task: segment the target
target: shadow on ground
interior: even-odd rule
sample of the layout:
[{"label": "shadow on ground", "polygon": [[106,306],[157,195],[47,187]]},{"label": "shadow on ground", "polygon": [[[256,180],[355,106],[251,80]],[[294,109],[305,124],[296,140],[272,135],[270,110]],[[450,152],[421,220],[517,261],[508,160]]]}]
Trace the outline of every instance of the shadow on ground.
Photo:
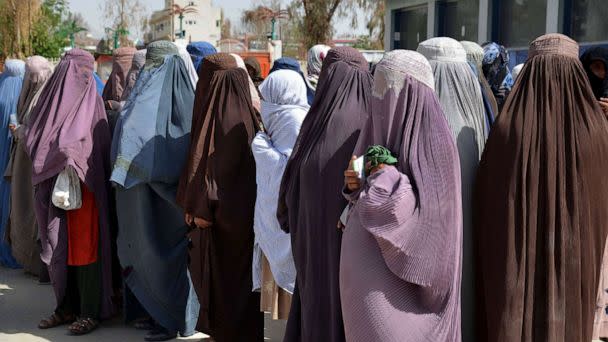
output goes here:
[{"label": "shadow on ground", "polygon": [[[36,279],[23,273],[23,270],[11,270],[0,267],[0,342],[35,342],[50,341],[54,342],[69,341],[88,342],[111,341],[115,342],[130,341],[142,341],[145,333],[123,324],[120,318],[103,322],[97,330],[88,335],[76,337],[68,335],[67,327],[58,327],[53,329],[41,330],[37,328],[38,321],[51,314],[54,307],[54,297],[51,285],[38,285]],[[285,321],[273,321],[266,317],[265,324],[266,341],[277,342],[282,341],[285,327]],[[195,341],[210,341],[205,334],[197,334],[187,338],[180,338],[180,340]]]}]

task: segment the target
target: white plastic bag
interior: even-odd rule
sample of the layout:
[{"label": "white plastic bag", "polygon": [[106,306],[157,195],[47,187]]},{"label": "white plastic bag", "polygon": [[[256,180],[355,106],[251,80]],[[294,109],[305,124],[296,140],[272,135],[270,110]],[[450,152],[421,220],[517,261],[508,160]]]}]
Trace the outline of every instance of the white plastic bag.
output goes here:
[{"label": "white plastic bag", "polygon": [[55,207],[68,211],[73,210],[80,209],[82,205],[82,196],[80,186],[80,180],[76,172],[72,166],[68,166],[58,175],[52,193],[52,202]]}]

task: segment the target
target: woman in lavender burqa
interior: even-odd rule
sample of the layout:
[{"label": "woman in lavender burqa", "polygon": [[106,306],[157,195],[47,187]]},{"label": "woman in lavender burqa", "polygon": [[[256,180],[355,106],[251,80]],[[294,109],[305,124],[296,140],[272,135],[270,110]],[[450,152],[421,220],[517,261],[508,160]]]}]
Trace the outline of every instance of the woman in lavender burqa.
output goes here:
[{"label": "woman in lavender burqa", "polygon": [[456,147],[439,101],[434,91],[434,78],[428,61],[415,51],[396,50],[386,54],[376,68],[370,118],[361,135],[355,154],[365,156],[367,177],[363,182],[352,168],[345,172],[345,196],[353,202],[343,235],[340,268],[340,291],[347,341],[393,341],[398,342],[442,341],[461,342],[460,311],[460,288],[462,249],[462,221],[459,160]]},{"label": "woman in lavender burqa", "polygon": [[[79,49],[73,49],[64,55],[44,89],[31,115],[33,119],[26,132],[26,145],[32,161],[32,183],[35,187],[35,197],[36,213],[42,246],[42,259],[47,264],[57,301],[55,313],[40,322],[39,328],[46,329],[73,322],[68,329],[72,334],[79,335],[88,333],[97,327],[100,319],[107,318],[112,314],[111,258],[108,204],[109,153],[111,140],[110,132],[101,96],[97,92],[93,74],[94,60],[92,54]],[[80,209],[66,211],[52,204],[51,198],[57,176],[64,171],[74,171],[80,183],[82,205]]]}]

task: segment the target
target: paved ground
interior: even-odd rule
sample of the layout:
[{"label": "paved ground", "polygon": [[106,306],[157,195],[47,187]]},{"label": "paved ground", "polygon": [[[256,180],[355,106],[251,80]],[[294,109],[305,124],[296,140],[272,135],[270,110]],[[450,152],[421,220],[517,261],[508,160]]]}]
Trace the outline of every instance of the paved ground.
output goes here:
[{"label": "paved ground", "polygon": [[[54,307],[54,299],[51,286],[38,285],[35,279],[18,270],[8,270],[0,267],[0,342],[25,342],[60,341],[89,342],[109,341],[113,342],[134,341],[143,341],[144,333],[124,325],[119,319],[103,322],[100,328],[88,335],[80,337],[69,336],[65,327],[60,327],[48,330],[41,330],[37,328],[39,320],[49,315]],[[266,319],[266,341],[281,342],[284,331],[285,322]],[[198,334],[182,340],[197,341],[207,341],[206,335]]]}]

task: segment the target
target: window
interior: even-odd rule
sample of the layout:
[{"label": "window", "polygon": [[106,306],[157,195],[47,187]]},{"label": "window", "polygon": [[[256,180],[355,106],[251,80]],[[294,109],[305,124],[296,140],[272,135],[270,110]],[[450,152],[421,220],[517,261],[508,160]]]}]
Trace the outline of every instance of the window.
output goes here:
[{"label": "window", "polygon": [[495,1],[493,10],[495,19],[493,30],[493,39],[508,47],[527,47],[532,40],[544,34],[546,29],[547,0],[502,0]]},{"label": "window", "polygon": [[438,36],[444,36],[451,37],[457,40],[461,40],[478,41],[478,35],[479,0],[441,0],[437,2],[437,12]]},{"label": "window", "polygon": [[194,1],[190,1],[188,4],[188,6],[196,6]]},{"label": "window", "polygon": [[569,0],[566,4],[566,9],[565,13],[566,17],[564,31],[565,33],[570,35],[573,39],[583,42],[600,41],[608,40],[608,8],[606,5],[606,0]]},{"label": "window", "polygon": [[216,27],[220,27],[221,25],[221,20],[216,20]]},{"label": "window", "polygon": [[394,33],[393,41],[394,49],[405,49],[416,50],[419,43],[427,39],[427,29],[428,9],[426,5],[420,7],[408,8],[393,11],[394,21],[393,33]]}]

